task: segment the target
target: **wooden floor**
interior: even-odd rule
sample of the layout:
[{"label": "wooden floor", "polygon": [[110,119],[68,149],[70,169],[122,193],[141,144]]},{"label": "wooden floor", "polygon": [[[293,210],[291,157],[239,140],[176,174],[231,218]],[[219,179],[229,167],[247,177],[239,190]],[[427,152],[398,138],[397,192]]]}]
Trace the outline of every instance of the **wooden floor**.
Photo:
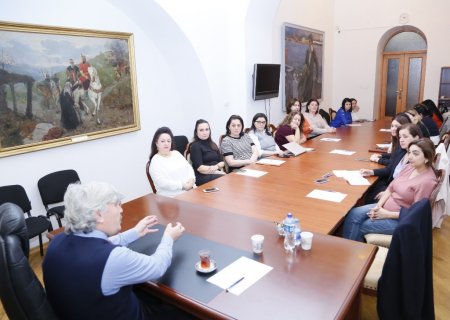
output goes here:
[{"label": "wooden floor", "polygon": [[[441,229],[433,229],[433,247],[434,251],[433,258],[434,284],[435,314],[438,320],[450,319],[450,260],[450,219],[448,218],[444,222]],[[363,295],[362,304],[362,319],[365,320],[378,319],[376,309],[376,297],[365,295]],[[35,247],[30,254],[30,262],[39,279],[42,281],[42,272],[41,267],[42,259],[39,254],[39,249]],[[0,303],[0,320],[7,320],[8,318],[5,314],[2,306]]]}]

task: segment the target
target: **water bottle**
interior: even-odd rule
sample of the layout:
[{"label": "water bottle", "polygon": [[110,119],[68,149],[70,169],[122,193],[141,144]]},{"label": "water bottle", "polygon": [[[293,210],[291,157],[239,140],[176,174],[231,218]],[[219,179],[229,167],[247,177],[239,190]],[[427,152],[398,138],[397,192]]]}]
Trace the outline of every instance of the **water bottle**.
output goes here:
[{"label": "water bottle", "polygon": [[295,219],[295,246],[297,247],[301,245],[301,228],[300,224],[299,219]]},{"label": "water bottle", "polygon": [[284,246],[285,250],[289,251],[293,251],[295,247],[295,221],[292,215],[292,213],[288,213],[286,218],[284,221],[284,232],[285,236],[284,241]]}]

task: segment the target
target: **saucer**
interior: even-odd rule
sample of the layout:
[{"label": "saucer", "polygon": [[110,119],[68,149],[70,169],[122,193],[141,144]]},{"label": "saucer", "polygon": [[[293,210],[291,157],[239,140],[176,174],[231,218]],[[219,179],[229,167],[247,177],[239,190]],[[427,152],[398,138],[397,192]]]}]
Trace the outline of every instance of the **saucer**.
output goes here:
[{"label": "saucer", "polygon": [[215,261],[216,260],[210,260],[210,268],[207,269],[201,268],[201,262],[199,261],[195,264],[195,268],[198,272],[205,273],[209,273],[217,269],[217,265]]}]

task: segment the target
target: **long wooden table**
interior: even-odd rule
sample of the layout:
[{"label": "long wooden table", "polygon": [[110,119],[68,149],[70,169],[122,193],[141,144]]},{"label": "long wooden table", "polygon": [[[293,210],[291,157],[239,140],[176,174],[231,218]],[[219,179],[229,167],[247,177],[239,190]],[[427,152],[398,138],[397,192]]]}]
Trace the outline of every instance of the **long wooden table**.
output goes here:
[{"label": "long wooden table", "polygon": [[[363,162],[356,159],[368,159],[370,155],[369,148],[374,148],[377,143],[385,143],[390,140],[390,132],[380,132],[379,128],[389,128],[389,121],[364,122],[359,126],[338,128],[336,134],[325,134],[308,141],[303,146],[314,148],[314,151],[302,154],[294,158],[288,158],[280,167],[254,164],[245,168],[267,171],[267,174],[259,178],[249,177],[232,173],[177,196],[178,199],[210,207],[257,218],[269,221],[281,221],[289,211],[300,219],[303,229],[326,234],[333,234],[340,225],[349,209],[354,206],[367,190],[369,186],[351,186],[343,179],[332,176],[326,184],[318,184],[314,182],[325,174],[334,170],[355,170],[363,168],[379,168],[378,164],[371,162]],[[340,203],[325,201],[305,197],[314,189],[338,191],[347,194],[346,198]],[[342,149],[357,152],[351,156],[347,156],[328,153],[334,149]],[[220,191],[212,193],[203,193],[203,188],[219,187]],[[327,142],[320,139],[328,137],[343,139],[338,142]],[[376,179],[372,177],[368,180],[373,183]]]},{"label": "long wooden table", "polygon": [[[285,319],[329,319],[358,318],[362,283],[377,250],[374,246],[343,239],[332,236],[315,233],[311,251],[297,250],[295,254],[286,253],[283,246],[283,238],[278,236],[273,223],[204,206],[151,194],[123,204],[123,229],[131,228],[143,217],[151,214],[157,216],[162,224],[179,221],[186,227],[186,232],[204,239],[215,241],[227,246],[246,251],[251,251],[250,235],[258,233],[265,236],[263,255],[253,258],[274,268],[270,272],[239,296],[222,291],[210,301],[203,303],[177,292],[174,288],[155,282],[147,283],[145,289],[203,319],[276,319],[281,317]],[[183,277],[199,277],[192,264],[192,270]],[[213,257],[219,257],[221,252],[212,252]],[[177,266],[175,262],[171,267],[177,272]],[[219,271],[226,266],[218,265]]]}]

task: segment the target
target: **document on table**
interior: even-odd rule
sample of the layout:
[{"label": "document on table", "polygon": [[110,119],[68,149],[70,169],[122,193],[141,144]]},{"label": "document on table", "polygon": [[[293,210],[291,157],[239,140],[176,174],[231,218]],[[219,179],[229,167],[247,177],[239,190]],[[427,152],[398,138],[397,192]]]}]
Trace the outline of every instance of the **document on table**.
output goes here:
[{"label": "document on table", "polygon": [[322,138],[319,140],[323,141],[332,142],[338,142],[342,140],[339,138]]},{"label": "document on table", "polygon": [[354,127],[358,127],[362,126],[362,125],[358,123],[358,124],[353,123],[351,124],[347,124],[347,126]]},{"label": "document on table", "polygon": [[248,169],[239,169],[234,173],[241,175],[243,175],[258,178],[266,174],[267,174],[267,172],[258,170]]},{"label": "document on table", "polygon": [[333,170],[333,173],[336,177],[343,178],[351,185],[370,185],[370,183],[367,179],[362,176],[359,170]]},{"label": "document on table", "polygon": [[313,191],[309,193],[306,197],[308,197],[323,200],[335,202],[340,202],[347,196],[346,194],[330,190],[324,190],[314,189]]},{"label": "document on table", "polygon": [[335,150],[330,151],[330,153],[335,154],[347,155],[348,156],[352,155],[357,152],[353,151],[350,151],[337,149],[333,149]]},{"label": "document on table", "polygon": [[391,132],[391,130],[390,129],[382,128],[378,131],[383,132]]},{"label": "document on table", "polygon": [[376,144],[377,147],[383,149],[387,149],[389,148],[391,144],[390,143],[388,144]]},{"label": "document on table", "polygon": [[267,265],[253,260],[246,257],[241,257],[211,277],[207,279],[207,281],[227,291],[236,295],[239,295],[273,269],[273,267]]},{"label": "document on table", "polygon": [[279,166],[284,163],[286,162],[282,160],[264,158],[259,160],[255,163],[259,164],[268,165]]}]

